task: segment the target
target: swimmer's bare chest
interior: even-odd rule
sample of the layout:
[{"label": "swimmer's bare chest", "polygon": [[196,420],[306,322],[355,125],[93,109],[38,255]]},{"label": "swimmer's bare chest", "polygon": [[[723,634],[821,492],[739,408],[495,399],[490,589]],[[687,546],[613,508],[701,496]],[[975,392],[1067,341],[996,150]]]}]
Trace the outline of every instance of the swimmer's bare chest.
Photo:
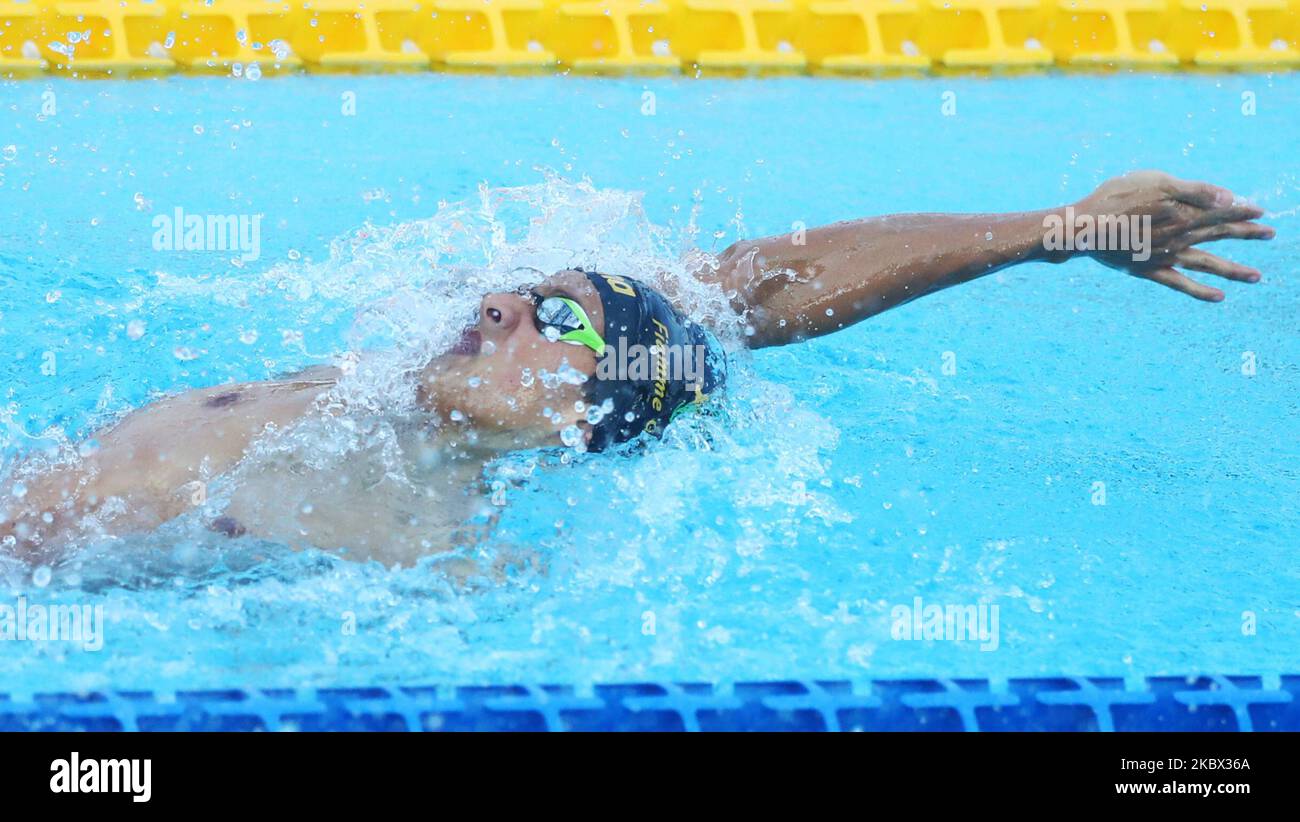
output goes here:
[{"label": "swimmer's bare chest", "polygon": [[233,385],[190,391],[156,401],[127,415],[118,423],[92,436],[80,449],[81,459],[25,477],[23,495],[6,494],[16,502],[3,507],[0,531],[17,538],[16,551],[20,556],[39,557],[56,555],[62,546],[87,532],[117,534],[148,529],[183,514],[203,498],[203,484],[236,466],[254,440],[273,429],[293,426],[333,384],[338,374],[320,370],[289,380]]},{"label": "swimmer's bare chest", "polygon": [[254,536],[299,549],[316,548],[356,559],[376,559],[387,565],[411,565],[424,556],[442,553],[477,536],[464,522],[490,510],[474,482],[482,468],[459,463],[443,466],[426,478],[409,471],[409,456],[403,452],[395,459],[390,449],[376,448],[353,454],[329,471],[315,470],[290,453],[270,460],[259,456],[240,465],[223,516],[213,521],[212,528],[232,536]]},{"label": "swimmer's bare chest", "polygon": [[226,472],[242,458],[255,438],[296,424],[334,384],[337,374],[321,373],[310,378],[231,385],[191,391],[155,402],[127,416],[120,423],[97,436],[86,465],[97,495],[131,498],[154,509],[164,518],[177,515],[193,495],[192,483],[203,483]]},{"label": "swimmer's bare chest", "polygon": [[387,565],[410,565],[422,557],[443,552],[476,536],[465,522],[492,510],[480,493],[483,460],[446,446],[437,430],[416,418],[384,419],[381,433],[340,444],[326,422],[324,438],[315,419],[245,458],[224,482],[229,493],[223,516],[213,522],[214,529],[232,536],[255,536],[299,549],[312,547],[359,559],[376,559]]},{"label": "swimmer's bare chest", "polygon": [[[29,537],[18,545],[19,555],[47,556],[83,534],[86,523],[94,523],[92,531],[120,535],[146,530],[178,517],[208,518],[207,525],[230,536],[252,535],[300,547],[312,546],[395,562],[410,562],[422,555],[447,550],[458,522],[472,509],[474,478],[481,466],[461,460],[441,461],[413,472],[419,482],[393,480],[407,473],[403,466],[381,466],[366,453],[350,454],[327,470],[308,470],[290,448],[274,458],[251,457],[266,441],[289,437],[307,421],[329,413],[322,404],[340,376],[336,369],[316,368],[283,380],[229,385],[186,392],[147,405],[90,438],[81,461],[28,479],[22,505],[1,512],[0,532]],[[432,447],[418,423],[408,423],[406,444],[398,451],[418,462]],[[212,494],[221,495],[214,515]]]}]

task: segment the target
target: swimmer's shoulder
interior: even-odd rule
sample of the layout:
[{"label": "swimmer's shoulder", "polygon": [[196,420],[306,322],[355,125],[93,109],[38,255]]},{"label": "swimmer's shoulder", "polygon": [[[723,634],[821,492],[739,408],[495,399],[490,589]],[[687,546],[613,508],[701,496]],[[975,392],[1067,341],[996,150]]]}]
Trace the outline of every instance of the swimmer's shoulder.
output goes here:
[{"label": "swimmer's shoulder", "polygon": [[271,380],[241,383],[230,383],[193,390],[169,397],[157,405],[184,405],[197,406],[207,409],[230,409],[243,406],[261,399],[285,395],[286,391],[293,394],[314,389],[318,391],[327,390],[337,383],[341,373],[338,368],[331,366],[313,366]]},{"label": "swimmer's shoulder", "polygon": [[338,367],[330,365],[315,365],[283,375],[273,382],[337,382],[342,373]]}]

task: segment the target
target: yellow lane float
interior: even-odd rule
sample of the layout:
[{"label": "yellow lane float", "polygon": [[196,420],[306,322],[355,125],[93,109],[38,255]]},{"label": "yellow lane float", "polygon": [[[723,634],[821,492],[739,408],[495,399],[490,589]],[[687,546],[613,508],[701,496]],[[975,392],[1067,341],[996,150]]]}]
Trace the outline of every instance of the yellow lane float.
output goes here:
[{"label": "yellow lane float", "polygon": [[1280,69],[1300,65],[1300,0],[0,0],[0,73],[10,76],[43,72],[90,76],[186,71],[258,74],[291,71],[367,71],[432,69],[733,72],[740,71],[882,72],[982,68],[1108,67]]}]

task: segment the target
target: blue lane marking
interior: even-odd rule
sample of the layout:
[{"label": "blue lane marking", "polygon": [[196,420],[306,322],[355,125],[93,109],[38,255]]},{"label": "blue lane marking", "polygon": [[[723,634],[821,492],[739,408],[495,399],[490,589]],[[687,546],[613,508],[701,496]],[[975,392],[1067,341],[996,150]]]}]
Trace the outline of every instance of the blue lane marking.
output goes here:
[{"label": "blue lane marking", "polygon": [[1129,680],[1070,676],[1012,680],[938,679],[847,681],[831,680],[744,682],[730,684],[651,682],[591,686],[581,690],[568,685],[426,686],[299,689],[239,689],[169,692],[112,691],[81,694],[0,694],[0,730],[219,731],[380,730],[417,731],[586,731],[597,730],[678,731],[751,730],[842,731],[946,730],[967,731],[1072,730],[1095,731],[1159,730],[1300,731],[1300,675],[1262,676],[1207,675]]}]

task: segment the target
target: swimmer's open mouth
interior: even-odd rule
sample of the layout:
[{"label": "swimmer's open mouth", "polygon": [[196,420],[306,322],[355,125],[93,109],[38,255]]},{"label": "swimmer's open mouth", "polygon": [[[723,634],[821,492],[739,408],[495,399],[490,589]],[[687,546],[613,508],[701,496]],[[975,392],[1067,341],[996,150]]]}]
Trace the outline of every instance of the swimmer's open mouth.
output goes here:
[{"label": "swimmer's open mouth", "polygon": [[468,326],[462,332],[460,337],[450,350],[450,353],[465,355],[475,355],[480,352],[482,341],[479,331],[474,326]]}]

